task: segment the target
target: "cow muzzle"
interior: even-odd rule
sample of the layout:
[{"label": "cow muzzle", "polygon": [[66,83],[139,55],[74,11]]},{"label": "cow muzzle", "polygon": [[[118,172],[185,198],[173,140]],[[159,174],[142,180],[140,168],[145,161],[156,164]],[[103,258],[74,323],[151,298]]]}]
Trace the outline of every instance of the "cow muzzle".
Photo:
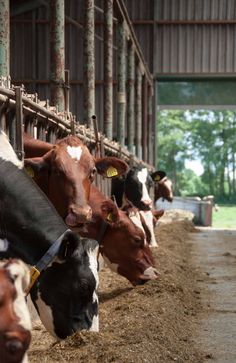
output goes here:
[{"label": "cow muzzle", "polygon": [[160,275],[160,274],[155,268],[151,267],[148,267],[139,278],[138,280],[132,282],[132,283],[134,286],[139,285],[141,285],[145,283],[150,280],[154,280],[158,278]]},{"label": "cow muzzle", "polygon": [[66,224],[70,227],[75,227],[81,224],[87,223],[91,221],[92,215],[92,210],[90,206],[86,206],[88,207],[81,208],[73,207],[69,208],[69,211],[65,219]]}]

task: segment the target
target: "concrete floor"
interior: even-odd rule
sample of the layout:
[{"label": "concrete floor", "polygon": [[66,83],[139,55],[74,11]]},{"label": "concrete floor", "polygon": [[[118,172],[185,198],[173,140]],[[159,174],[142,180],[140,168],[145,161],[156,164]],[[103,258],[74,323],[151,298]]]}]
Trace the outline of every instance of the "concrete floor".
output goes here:
[{"label": "concrete floor", "polygon": [[196,340],[200,347],[206,354],[206,358],[203,362],[226,363],[236,363],[236,229],[228,229],[198,228],[200,233],[192,233],[190,242],[192,246],[192,260],[193,266],[200,269],[203,278],[198,281],[200,293],[204,308],[199,323],[199,330],[196,336]]}]

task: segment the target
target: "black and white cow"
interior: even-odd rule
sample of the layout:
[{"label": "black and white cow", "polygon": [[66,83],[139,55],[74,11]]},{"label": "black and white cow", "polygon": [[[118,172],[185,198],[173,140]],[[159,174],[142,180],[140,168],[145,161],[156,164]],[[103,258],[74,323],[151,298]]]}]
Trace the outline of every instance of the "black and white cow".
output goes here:
[{"label": "black and white cow", "polygon": [[[119,207],[124,208],[128,205],[132,205],[138,209],[141,216],[146,225],[146,230],[149,229],[150,241],[150,246],[154,247],[158,246],[155,236],[154,231],[154,226],[156,221],[155,217],[153,213],[153,203],[149,193],[151,186],[155,186],[164,176],[163,172],[157,171],[149,175],[147,168],[140,166],[137,166],[130,168],[126,175],[120,178],[117,178],[112,181],[112,188],[111,192],[113,196],[114,196]],[[140,227],[141,222],[137,220],[137,217],[134,218],[132,213],[132,218],[133,222]]]},{"label": "black and white cow", "polygon": [[18,160],[5,134],[0,130],[0,258],[16,257],[42,271],[30,292],[32,300],[46,329],[55,337],[62,339],[72,334],[78,330],[84,329],[98,331],[98,301],[96,292],[98,285],[97,260],[98,246],[96,241],[89,239],[80,239],[76,234],[69,230],[46,197],[23,169],[23,163]]}]

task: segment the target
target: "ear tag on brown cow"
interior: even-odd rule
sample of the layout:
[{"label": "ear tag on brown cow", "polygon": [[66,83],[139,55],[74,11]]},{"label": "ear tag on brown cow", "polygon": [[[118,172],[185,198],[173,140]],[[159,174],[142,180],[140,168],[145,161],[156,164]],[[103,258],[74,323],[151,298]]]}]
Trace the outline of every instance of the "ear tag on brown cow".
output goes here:
[{"label": "ear tag on brown cow", "polygon": [[160,181],[161,177],[158,175],[156,175],[155,180],[156,181]]},{"label": "ear tag on brown cow", "polygon": [[32,167],[28,166],[25,168],[28,175],[32,178],[34,177],[34,169],[33,171]]},{"label": "ear tag on brown cow", "polygon": [[118,174],[118,173],[117,169],[111,166],[107,169],[107,177],[110,178],[114,176],[117,176]]},{"label": "ear tag on brown cow", "polygon": [[113,222],[113,215],[110,211],[110,213],[108,213],[107,218],[106,218],[108,222]]}]

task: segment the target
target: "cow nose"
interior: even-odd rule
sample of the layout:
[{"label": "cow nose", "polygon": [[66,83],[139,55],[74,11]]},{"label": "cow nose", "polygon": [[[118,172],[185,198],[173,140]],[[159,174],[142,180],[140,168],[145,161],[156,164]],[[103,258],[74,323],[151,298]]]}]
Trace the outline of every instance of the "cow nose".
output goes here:
[{"label": "cow nose", "polygon": [[148,206],[152,204],[152,201],[150,200],[144,200],[142,201],[145,205],[149,205]]},{"label": "cow nose", "polygon": [[79,224],[84,223],[86,223],[90,221],[92,217],[92,210],[90,206],[85,207],[83,208],[79,208],[75,206],[71,206],[65,220],[66,224],[72,227],[74,227]]},{"label": "cow nose", "polygon": [[11,354],[15,354],[21,352],[19,351],[23,351],[23,346],[22,342],[17,339],[11,339],[6,342],[6,347],[7,351]]}]

